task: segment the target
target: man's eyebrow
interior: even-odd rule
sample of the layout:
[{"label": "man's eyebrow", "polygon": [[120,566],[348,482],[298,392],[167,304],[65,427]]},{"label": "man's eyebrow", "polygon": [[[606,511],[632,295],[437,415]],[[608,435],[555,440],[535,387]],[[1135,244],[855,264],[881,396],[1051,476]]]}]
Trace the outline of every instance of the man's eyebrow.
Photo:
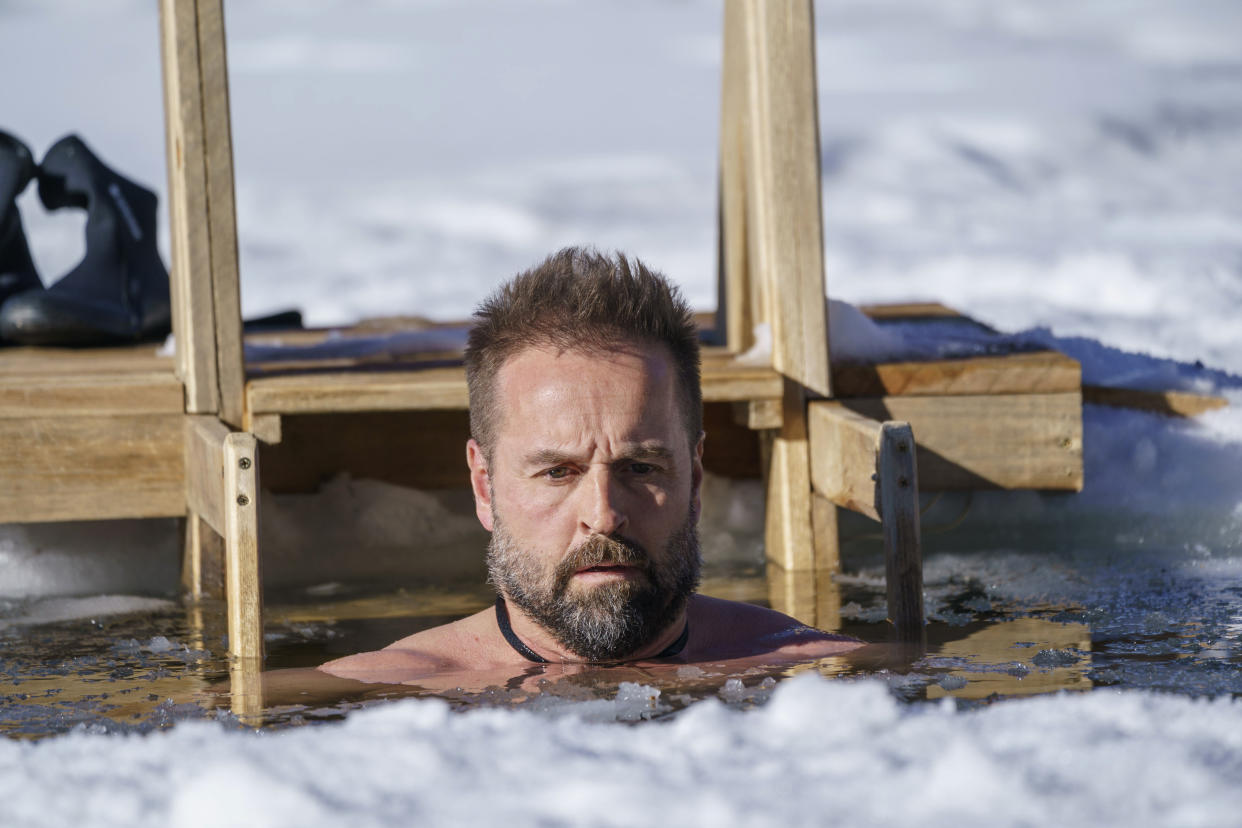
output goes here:
[{"label": "man's eyebrow", "polygon": [[552,466],[561,464],[571,459],[567,453],[552,449],[539,449],[526,454],[523,458],[524,463],[529,466]]},{"label": "man's eyebrow", "polygon": [[[675,458],[673,451],[661,443],[636,443],[621,447],[618,453],[618,460],[655,460],[670,461]],[[524,464],[531,466],[552,466],[578,460],[569,452],[553,449],[546,448],[534,450],[523,457]]]},{"label": "man's eyebrow", "polygon": [[662,460],[669,461],[674,458],[674,453],[665,445],[658,443],[644,443],[634,445],[621,452],[621,456],[626,459],[637,460]]}]

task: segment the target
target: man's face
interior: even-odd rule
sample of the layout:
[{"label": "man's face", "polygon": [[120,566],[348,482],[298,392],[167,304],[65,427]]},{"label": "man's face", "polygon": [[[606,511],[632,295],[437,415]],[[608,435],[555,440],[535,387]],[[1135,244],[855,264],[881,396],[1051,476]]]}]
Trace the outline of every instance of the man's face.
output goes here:
[{"label": "man's face", "polygon": [[478,517],[493,534],[488,558],[492,579],[507,597],[552,633],[565,647],[590,660],[612,660],[632,654],[669,626],[698,582],[699,554],[696,531],[702,440],[692,446],[682,424],[675,372],[664,347],[621,343],[603,355],[530,348],[509,359],[498,372],[496,394],[499,414],[490,463],[472,442],[469,453]]}]

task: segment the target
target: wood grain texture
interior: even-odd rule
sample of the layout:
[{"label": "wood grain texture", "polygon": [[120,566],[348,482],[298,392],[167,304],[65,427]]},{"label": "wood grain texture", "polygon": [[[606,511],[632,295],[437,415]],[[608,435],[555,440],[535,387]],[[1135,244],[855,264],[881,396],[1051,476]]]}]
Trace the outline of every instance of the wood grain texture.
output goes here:
[{"label": "wood grain texture", "polygon": [[956,318],[968,318],[957,310],[936,302],[909,302],[903,303],[862,304],[858,306],[859,310],[873,320]]},{"label": "wood grain texture", "polygon": [[213,415],[186,415],[184,424],[185,440],[185,498],[188,509],[208,524],[216,532],[224,536],[226,523],[224,450],[225,441],[230,432],[229,428]]},{"label": "wood grain texture", "polygon": [[779,431],[764,432],[766,447],[766,475],[765,547],[767,560],[787,570],[807,570],[815,568],[815,556],[812,525],[810,464],[804,390],[792,380],[786,380],[786,391],[783,400],[783,424]]},{"label": "wood grain texture", "polygon": [[246,430],[254,433],[257,439],[266,444],[274,445],[279,443],[283,440],[282,421],[281,415],[275,414],[258,414],[246,416]]},{"label": "wood grain texture", "polygon": [[183,387],[171,371],[148,373],[87,373],[76,375],[50,375],[22,377],[0,376],[0,418],[45,418],[93,416],[102,417],[133,414],[180,414],[184,407]]},{"label": "wood grain texture", "polygon": [[142,374],[163,373],[175,378],[176,369],[174,357],[158,354],[159,346],[151,342],[132,345],[83,348],[24,347],[6,346],[0,349],[0,382],[20,378],[39,377],[48,378],[61,375],[122,374],[131,373]]},{"label": "wood grain texture", "polygon": [[[182,594],[193,602],[204,599],[223,599],[225,594],[225,566],[223,538],[195,513],[189,511],[185,520],[185,538],[182,567]],[[203,649],[201,642],[196,648]]]},{"label": "wood grain texture", "polygon": [[752,296],[753,285],[749,268],[747,241],[747,148],[748,118],[751,108],[749,91],[750,39],[747,32],[746,11],[740,0],[728,0],[724,5],[722,88],[719,150],[718,261],[718,311],[722,309],[727,348],[734,353],[742,353],[754,345],[755,309]]},{"label": "wood grain texture", "polygon": [[764,288],[756,298],[756,319],[770,324],[773,337],[773,367],[818,395],[831,396],[823,260],[813,14],[811,0],[789,0],[777,3],[760,0],[735,0],[742,4],[747,37],[749,108],[747,113],[746,162],[747,246],[750,278],[762,281]]},{"label": "wood grain texture", "polygon": [[182,414],[142,414],[106,417],[0,418],[0,522],[26,522],[179,516],[185,514]]},{"label": "wood grain texture", "polygon": [[244,726],[256,728],[263,726],[266,706],[263,685],[263,662],[261,657],[235,657],[230,660],[229,669],[229,699],[230,711]]},{"label": "wood grain texture", "polygon": [[204,161],[206,182],[216,366],[220,399],[219,417],[238,429],[242,425],[244,375],[232,141],[224,20],[222,0],[197,0],[198,50],[202,88]]},{"label": "wood grain texture", "polygon": [[880,507],[877,471],[877,460],[882,427],[881,422],[848,409],[839,403],[830,401],[814,401],[809,404],[808,421],[810,448],[811,479],[815,491],[834,504],[862,514],[880,521]]},{"label": "wood grain texture", "polygon": [[230,655],[237,659],[262,659],[264,655],[261,578],[258,545],[258,448],[254,435],[243,432],[232,432],[225,437],[223,446],[225,526],[224,539],[226,566],[226,591]]},{"label": "wood grain texture", "polygon": [[889,619],[893,623],[898,640],[905,643],[921,643],[924,639],[924,613],[919,504],[914,433],[908,423],[883,423],[879,440],[877,468],[885,555],[886,588]]},{"label": "wood grain texture", "polygon": [[1176,417],[1192,417],[1228,406],[1228,400],[1222,397],[1182,391],[1149,391],[1088,385],[1082,387],[1083,403],[1129,408]]},{"label": "wood grain texture", "polygon": [[780,429],[783,422],[783,411],[780,399],[753,399],[746,401],[739,401],[731,403],[735,422],[752,430]]},{"label": "wood grain texture", "polygon": [[[840,539],[838,517],[838,508],[832,501],[812,491],[812,531],[814,540],[815,566],[816,571],[836,572],[840,570]],[[814,451],[813,443],[810,450]]]},{"label": "wood grain texture", "polygon": [[375,411],[467,409],[468,399],[464,370],[460,368],[430,368],[414,371],[381,371],[314,373],[254,378],[247,383],[247,406],[252,415],[271,413],[283,414]]},{"label": "wood grain texture", "polygon": [[[247,407],[251,417],[264,414],[300,414],[346,412],[415,410],[465,410],[469,404],[464,370],[460,367],[429,367],[415,370],[312,372],[252,377],[247,384]],[[705,402],[781,398],[782,378],[773,370],[756,366],[740,365],[724,360],[704,360],[702,375],[702,391]]]},{"label": "wood grain texture", "polygon": [[186,386],[186,410],[191,413],[214,413],[220,410],[220,393],[218,384],[213,291],[211,280],[211,245],[205,156],[206,152],[196,1],[192,0],[160,0],[170,223],[172,323],[177,345],[177,373]]},{"label": "wood grain texture", "polygon": [[1075,392],[1081,387],[1081,367],[1077,361],[1055,350],[960,359],[863,364],[848,363],[832,365],[833,383],[837,398],[901,395],[919,395],[928,396]]},{"label": "wood grain texture", "polygon": [[844,407],[877,421],[899,420],[909,422],[917,438],[918,486],[925,491],[952,489],[1036,489],[1080,491],[1083,484],[1081,394],[1075,393],[978,396],[922,397],[897,396],[874,399],[849,399],[840,401]]}]

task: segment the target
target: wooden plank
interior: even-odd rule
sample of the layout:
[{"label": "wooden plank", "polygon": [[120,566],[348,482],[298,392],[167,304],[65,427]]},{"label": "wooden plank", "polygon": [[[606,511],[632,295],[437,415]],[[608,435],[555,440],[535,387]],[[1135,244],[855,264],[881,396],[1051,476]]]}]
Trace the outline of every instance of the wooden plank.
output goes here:
[{"label": "wooden plank", "polygon": [[764,282],[765,307],[756,312],[773,330],[773,368],[821,396],[831,396],[823,258],[813,14],[811,0],[790,0],[776,4],[762,0],[737,0],[743,4],[745,25],[748,34],[749,132],[746,140],[747,174],[746,184],[749,273]]},{"label": "wooden plank", "polygon": [[808,419],[811,477],[814,490],[834,504],[865,515],[875,520],[880,520],[880,503],[877,472],[877,456],[883,425],[876,420],[845,408],[841,403],[829,401],[815,401],[809,404]]},{"label": "wooden plank", "polygon": [[108,417],[1,418],[0,428],[0,522],[26,522],[179,516],[185,514],[182,414],[143,414]]},{"label": "wooden plank", "polygon": [[1136,409],[1175,417],[1191,417],[1228,406],[1228,400],[1222,397],[1181,391],[1150,391],[1089,385],[1082,388],[1084,403]]},{"label": "wooden plank", "polygon": [[206,179],[216,364],[220,400],[219,417],[233,426],[241,428],[244,404],[244,375],[231,128],[224,22],[222,0],[197,0],[197,23],[203,114],[205,175]]},{"label": "wooden plank", "polygon": [[192,601],[207,599],[222,599],[224,595],[225,567],[222,537],[197,515],[190,511],[185,518],[185,539],[182,568],[182,591],[184,596]]},{"label": "wooden plank", "polygon": [[283,439],[282,422],[281,414],[259,414],[247,416],[247,431],[254,433],[257,439],[266,444],[273,445],[280,443]]},{"label": "wooden plank", "polygon": [[[820,571],[836,572],[840,570],[840,540],[837,507],[832,501],[812,491],[812,531],[814,540],[815,570]],[[812,457],[815,449],[813,440],[811,445]]]},{"label": "wooden plank", "polygon": [[859,310],[873,320],[922,319],[945,318],[953,318],[970,319],[965,315],[954,309],[937,302],[909,302],[901,303],[863,304],[858,306]]},{"label": "wooden plank", "polygon": [[[423,410],[465,410],[469,402],[463,368],[445,367],[413,370],[334,372],[320,372],[252,377],[247,384],[247,408],[251,417],[266,414],[299,414],[374,411]],[[707,402],[781,398],[782,379],[775,371],[758,366],[737,365],[723,362],[705,363],[702,375],[703,400]]]},{"label": "wooden plank", "polygon": [[735,422],[752,430],[779,429],[783,421],[783,414],[781,401],[772,399],[746,400],[731,403]]},{"label": "wooden plank", "polygon": [[704,360],[701,376],[702,395],[705,402],[747,401],[764,399],[777,401],[782,398],[784,382],[780,374],[772,369],[759,366],[728,364],[714,364]]},{"label": "wooden plank", "polygon": [[216,413],[221,406],[217,373],[214,308],[211,280],[211,251],[204,137],[202,86],[199,60],[198,19],[194,0],[161,0],[160,4],[170,220],[172,325],[177,347],[177,373],[186,386],[186,411],[192,413]]},{"label": "wooden plank", "polygon": [[247,382],[247,408],[253,415],[272,413],[286,414],[361,411],[377,411],[467,409],[468,397],[463,368],[432,368],[416,371],[381,371],[346,373],[308,374],[255,378]]},{"label": "wooden plank", "polygon": [[716,324],[724,326],[726,346],[734,353],[746,352],[754,343],[755,308],[752,301],[752,280],[749,268],[747,244],[747,158],[746,143],[748,114],[750,110],[749,83],[750,44],[746,29],[746,12],[741,2],[731,0],[724,4],[723,59],[719,158],[718,227],[718,312],[721,317]]},{"label": "wooden plank", "polygon": [[150,373],[164,373],[175,377],[175,366],[173,356],[159,354],[157,346],[150,343],[96,348],[0,347],[0,381],[21,377],[59,375]]},{"label": "wooden plank", "polygon": [[224,437],[223,454],[224,480],[224,539],[226,566],[226,597],[228,606],[229,654],[236,659],[262,659],[264,654],[261,580],[258,547],[258,458],[257,442],[251,433],[233,432]]},{"label": "wooden plank", "polygon": [[1081,367],[1077,361],[1056,351],[1042,351],[958,359],[867,364],[835,364],[832,369],[834,390],[837,398],[899,395],[961,395],[1077,392],[1081,385]]},{"label": "wooden plank", "polygon": [[783,401],[783,425],[779,431],[766,432],[767,457],[766,474],[765,546],[767,560],[786,570],[806,570],[814,568],[815,555],[812,531],[811,484],[805,398],[803,389],[795,382],[786,379],[786,391]]},{"label": "wooden plank", "polygon": [[230,429],[213,415],[190,415],[185,417],[185,498],[188,509],[199,517],[218,533],[224,535],[226,526],[224,492],[224,482],[226,471],[224,467],[224,445]]},{"label": "wooden plank", "polygon": [[1038,489],[1080,491],[1083,484],[1081,395],[1077,393],[982,396],[925,397],[894,396],[875,399],[849,399],[840,401],[847,408],[877,421],[897,420],[909,422],[917,436],[918,486],[925,491],[952,489]]},{"label": "wooden plank", "polygon": [[266,708],[263,684],[262,659],[255,657],[231,659],[229,666],[229,696],[230,710],[244,726],[260,728],[264,722],[264,712]]},{"label": "wooden plank", "polygon": [[924,618],[923,585],[916,458],[914,434],[909,424],[888,422],[882,425],[878,449],[878,484],[885,553],[886,587],[889,619],[894,623],[897,639],[904,643],[922,643],[924,639]]},{"label": "wooden plank", "polygon": [[108,416],[132,414],[180,414],[184,406],[183,385],[169,372],[142,374],[89,374],[14,378],[6,377],[0,379],[0,418],[52,418],[68,416]]}]

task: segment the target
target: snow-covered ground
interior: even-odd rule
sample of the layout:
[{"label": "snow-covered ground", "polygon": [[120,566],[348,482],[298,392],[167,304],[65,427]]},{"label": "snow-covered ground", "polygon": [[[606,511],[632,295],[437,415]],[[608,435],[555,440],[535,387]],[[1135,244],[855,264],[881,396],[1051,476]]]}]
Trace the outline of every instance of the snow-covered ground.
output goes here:
[{"label": "snow-covered ground", "polygon": [[[778,687],[766,708],[740,713],[701,703],[661,725],[584,724],[574,717],[614,719],[619,709],[571,705],[548,714],[494,710],[449,716],[436,702],[408,701],[350,716],[349,722],[255,737],[197,723],[148,737],[108,738],[83,732],[30,745],[0,741],[0,824],[390,824],[399,823],[634,824],[648,822],[742,824],[1239,824],[1242,769],[1238,672],[1242,664],[1242,474],[1242,95],[1242,6],[1229,0],[865,0],[816,3],[828,290],[848,302],[938,299],[1004,330],[1054,342],[1081,360],[1091,381],[1223,393],[1234,405],[1191,422],[1088,406],[1085,413],[1086,491],[1069,499],[1025,494],[979,496],[959,531],[929,540],[928,585],[973,576],[999,599],[1081,601],[1100,635],[1136,613],[1156,626],[1205,629],[1182,691],[1224,696],[1212,702],[1109,689],[970,709],[900,707],[876,683],[834,684],[808,676]],[[714,305],[715,152],[721,17],[718,2],[322,2],[228,4],[244,312],[251,315],[297,305],[313,324],[395,313],[461,318],[490,287],[564,243],[631,251],[675,277],[698,307]],[[0,54],[11,78],[0,90],[1,127],[28,139],[37,156],[61,134],[76,130],[115,167],[165,192],[156,17],[149,2],[29,2],[0,7]],[[37,528],[0,528],[0,580],[39,592],[123,589],[105,563],[92,570]],[[21,202],[38,264],[51,281],[81,255],[81,219],[43,213],[32,191]],[[138,544],[167,548],[170,529],[144,523],[108,540],[130,572],[149,559],[157,576],[127,588],[149,590],[176,567]],[[37,575],[34,561],[60,557],[52,575]],[[1179,690],[1178,681],[1132,683]]]}]

